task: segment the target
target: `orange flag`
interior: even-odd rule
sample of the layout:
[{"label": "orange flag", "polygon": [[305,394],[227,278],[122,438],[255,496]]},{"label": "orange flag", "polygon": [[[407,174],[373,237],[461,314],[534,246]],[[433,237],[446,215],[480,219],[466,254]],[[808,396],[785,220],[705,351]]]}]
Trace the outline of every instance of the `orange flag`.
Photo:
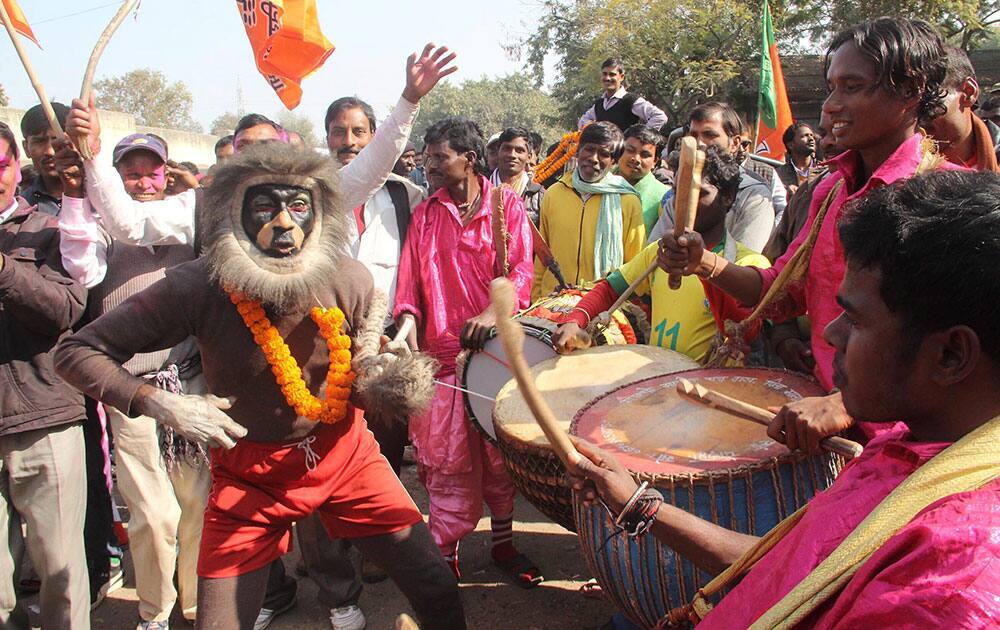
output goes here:
[{"label": "orange flag", "polygon": [[236,4],[252,46],[257,67],[288,109],[294,109],[300,102],[302,94],[301,81],[320,67],[333,51],[334,47],[321,32],[317,15],[316,0],[237,0]]},{"label": "orange flag", "polygon": [[3,5],[14,29],[16,31],[33,42],[41,48],[21,9],[15,0],[2,0]]}]

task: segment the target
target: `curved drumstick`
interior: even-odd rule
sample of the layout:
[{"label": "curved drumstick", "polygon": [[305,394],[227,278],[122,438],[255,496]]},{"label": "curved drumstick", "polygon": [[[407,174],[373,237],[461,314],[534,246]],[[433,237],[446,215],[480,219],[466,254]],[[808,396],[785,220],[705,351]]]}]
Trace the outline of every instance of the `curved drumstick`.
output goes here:
[{"label": "curved drumstick", "polygon": [[[775,415],[764,409],[717,392],[680,377],[677,387],[679,393],[687,397],[712,407],[765,426],[769,426]],[[820,444],[825,450],[839,454],[849,459],[859,456],[864,449],[859,443],[837,436],[831,436],[822,440]]]},{"label": "curved drumstick", "polygon": [[[680,142],[680,152],[674,200],[674,216],[673,237],[679,237],[687,230],[693,230],[697,212],[697,206],[700,193],[705,153],[698,149],[695,139],[686,135]],[[681,285],[681,276],[672,274],[669,278],[669,285],[671,289],[679,289]]]},{"label": "curved drumstick", "polygon": [[540,394],[531,376],[529,367],[523,355],[524,333],[520,325],[511,319],[511,314],[515,311],[516,303],[514,287],[510,281],[504,278],[498,278],[491,282],[491,301],[496,321],[496,328],[520,391],[554,451],[567,467],[572,469],[583,458],[570,441],[568,436],[559,426],[553,413]]},{"label": "curved drumstick", "polygon": [[[125,18],[138,4],[140,0],[125,0],[97,41],[87,65],[81,91],[81,99],[85,105],[89,102],[93,80],[99,60],[105,48],[114,34]],[[71,139],[78,151],[84,159],[94,159],[85,137],[76,136]]]}]

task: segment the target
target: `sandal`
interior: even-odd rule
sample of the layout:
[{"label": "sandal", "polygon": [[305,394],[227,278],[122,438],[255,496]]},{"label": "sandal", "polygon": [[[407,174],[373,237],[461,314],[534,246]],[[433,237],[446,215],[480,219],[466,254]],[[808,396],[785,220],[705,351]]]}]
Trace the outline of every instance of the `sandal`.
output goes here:
[{"label": "sandal", "polygon": [[530,589],[539,585],[544,579],[536,565],[521,552],[504,560],[498,560],[494,559],[494,563],[511,578],[515,584],[525,589]]}]

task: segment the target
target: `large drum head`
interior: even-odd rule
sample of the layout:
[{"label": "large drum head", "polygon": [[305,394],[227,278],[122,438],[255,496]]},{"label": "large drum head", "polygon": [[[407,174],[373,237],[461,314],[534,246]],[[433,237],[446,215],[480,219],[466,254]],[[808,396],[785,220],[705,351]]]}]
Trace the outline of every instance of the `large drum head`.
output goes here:
[{"label": "large drum head", "polygon": [[[600,346],[576,351],[566,355],[557,355],[532,367],[533,380],[564,430],[568,430],[571,422],[578,411],[595,398],[625,384],[653,376],[691,369],[697,366],[696,362],[685,355],[655,346],[643,345],[621,345],[617,346]],[[493,422],[512,440],[548,448],[549,444],[517,386],[516,381],[512,380],[497,393]]]},{"label": "large drum head", "polygon": [[808,378],[787,371],[756,369],[699,369],[651,378],[623,386],[593,401],[578,413],[570,432],[613,452],[626,467],[635,472],[656,475],[695,474],[750,465],[789,453],[787,449],[767,436],[765,427],[682,396],[677,391],[677,383],[682,377],[758,407],[781,406],[808,396],[824,395],[822,389]]},{"label": "large drum head", "polygon": [[[470,355],[467,360],[461,377],[464,388],[479,395],[464,393],[466,409],[470,419],[495,443],[496,435],[493,424],[493,413],[494,401],[501,390],[514,376],[506,365],[509,360],[498,337],[493,337],[486,342],[483,351]],[[547,337],[532,329],[525,327],[524,356],[529,366],[556,356],[556,352],[548,341]]]}]

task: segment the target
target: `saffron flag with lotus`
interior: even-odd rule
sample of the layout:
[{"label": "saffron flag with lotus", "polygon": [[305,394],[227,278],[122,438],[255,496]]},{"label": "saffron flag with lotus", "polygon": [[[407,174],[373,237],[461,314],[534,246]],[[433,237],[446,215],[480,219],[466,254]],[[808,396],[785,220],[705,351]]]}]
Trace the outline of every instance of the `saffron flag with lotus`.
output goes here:
[{"label": "saffron flag with lotus", "polygon": [[760,83],[758,99],[758,115],[756,136],[755,153],[780,160],[784,159],[785,148],[781,137],[793,121],[774,35],[768,0],[764,0],[762,10],[762,38]]}]

